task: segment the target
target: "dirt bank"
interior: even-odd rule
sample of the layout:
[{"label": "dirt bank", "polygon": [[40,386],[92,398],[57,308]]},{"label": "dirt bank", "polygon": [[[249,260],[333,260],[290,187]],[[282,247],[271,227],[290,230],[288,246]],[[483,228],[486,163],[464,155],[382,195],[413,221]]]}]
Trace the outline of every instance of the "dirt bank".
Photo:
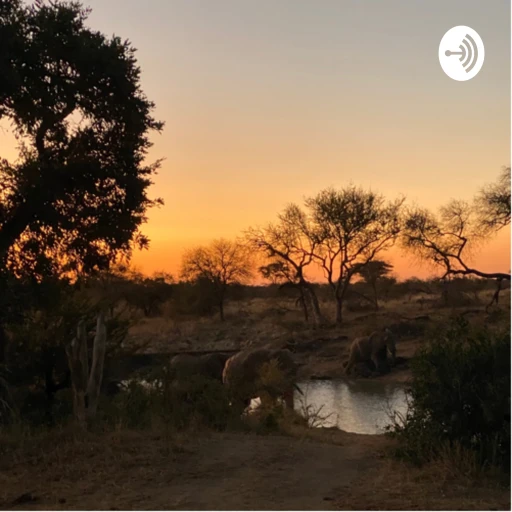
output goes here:
[{"label": "dirt bank", "polygon": [[427,504],[439,509],[507,509],[509,502],[508,490],[466,484],[456,486],[437,472],[437,479],[417,478],[421,473],[411,473],[409,468],[401,467],[384,456],[390,441],[381,436],[366,436],[334,431],[318,431],[296,434],[300,437],[260,436],[249,434],[201,434],[183,439],[152,434],[119,432],[111,434],[71,436],[53,434],[56,439],[34,440],[3,456],[0,468],[0,508],[5,509],[127,509],[143,510],[160,509],[288,510],[359,509],[410,509]]},{"label": "dirt bank", "polygon": [[[419,305],[414,298],[404,301],[387,301],[378,312],[346,312],[343,325],[336,326],[328,322],[320,328],[305,324],[293,303],[288,300],[271,300],[255,299],[228,303],[226,310],[226,322],[221,322],[213,318],[173,320],[167,317],[151,318],[142,318],[131,328],[127,346],[135,350],[148,353],[189,351],[226,350],[236,351],[251,347],[269,346],[291,348],[300,366],[299,375],[301,379],[317,378],[344,379],[343,364],[347,360],[350,345],[354,338],[368,334],[377,329],[390,328],[397,336],[397,354],[400,363],[384,376],[371,376],[385,382],[405,383],[411,381],[410,362],[419,348],[427,342],[431,334],[457,315],[464,315],[467,320],[481,324],[496,323],[496,319],[489,316],[485,309],[485,300],[479,306],[442,308],[429,303]],[[504,312],[510,302],[510,291],[505,290],[502,299]],[[327,312],[330,306],[324,303],[323,308]]]}]

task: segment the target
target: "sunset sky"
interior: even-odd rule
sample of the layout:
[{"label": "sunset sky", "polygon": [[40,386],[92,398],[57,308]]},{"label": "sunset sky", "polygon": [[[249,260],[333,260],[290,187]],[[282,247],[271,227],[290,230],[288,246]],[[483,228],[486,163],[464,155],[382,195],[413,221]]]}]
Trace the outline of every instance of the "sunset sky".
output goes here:
[{"label": "sunset sky", "polygon": [[[129,39],[138,50],[144,92],[156,103],[156,117],[166,123],[163,134],[154,136],[150,159],[166,157],[151,194],[164,198],[166,206],[151,212],[145,230],[152,241],[150,250],[135,255],[134,263],[146,272],[164,270],[177,274],[182,249],[220,237],[233,238],[248,227],[271,221],[288,202],[298,202],[328,186],[341,187],[352,182],[393,198],[403,193],[409,202],[435,208],[452,198],[470,198],[485,184],[496,179],[503,165],[510,165],[510,2],[505,0],[414,1],[326,0],[147,0],[85,0],[93,11],[88,22],[92,28]],[[481,72],[469,82],[455,82],[443,73],[438,60],[438,45],[445,32],[455,25],[468,25],[479,33],[485,45],[485,61]],[[483,270],[508,271],[510,267],[509,230],[480,252],[474,262]],[[426,276],[431,271],[392,254],[399,277]],[[0,134],[3,156],[13,151],[8,133]]]}]

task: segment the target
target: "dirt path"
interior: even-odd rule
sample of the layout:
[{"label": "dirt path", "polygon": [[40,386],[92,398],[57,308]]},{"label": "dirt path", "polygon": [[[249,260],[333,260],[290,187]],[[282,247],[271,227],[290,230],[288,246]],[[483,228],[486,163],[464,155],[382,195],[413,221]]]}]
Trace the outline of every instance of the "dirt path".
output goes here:
[{"label": "dirt path", "polygon": [[510,489],[487,483],[456,479],[442,466],[413,468],[383,455],[390,441],[383,436],[365,436],[333,430],[317,429],[292,433],[292,437],[232,433],[188,435],[186,439],[162,436],[155,433],[122,431],[100,434],[55,432],[6,447],[5,441],[0,459],[0,509],[15,510],[252,510],[510,510]]},{"label": "dirt path", "polygon": [[[229,510],[242,509],[319,510],[331,508],[342,490],[376,463],[377,450],[369,435],[356,437],[369,439],[368,443],[356,443],[337,440],[337,446],[313,440],[279,436],[261,436],[245,434],[216,434],[185,442],[179,450],[166,450],[163,440],[136,436],[129,442],[125,440],[121,445],[111,444],[103,448],[103,454],[97,452],[99,447],[80,445],[61,453],[57,450],[31,461],[18,459],[18,463],[0,472],[0,501],[2,508],[35,509],[220,509]],[[27,497],[17,504],[13,501],[24,494],[30,494],[34,501]]]},{"label": "dirt path", "polygon": [[339,494],[341,487],[348,484],[372,464],[372,456],[354,445],[336,446],[309,441],[299,442],[293,438],[242,436],[228,436],[220,443],[215,438],[202,443],[201,447],[185,464],[183,473],[170,487],[175,489],[176,504],[179,508],[196,509],[249,509],[316,510],[328,508],[329,501]]}]

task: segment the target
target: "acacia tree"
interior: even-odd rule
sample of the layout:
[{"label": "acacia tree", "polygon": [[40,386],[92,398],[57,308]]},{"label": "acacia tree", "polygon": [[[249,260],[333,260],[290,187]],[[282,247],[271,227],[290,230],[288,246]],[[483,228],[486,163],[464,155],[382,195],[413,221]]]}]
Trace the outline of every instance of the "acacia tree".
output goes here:
[{"label": "acacia tree", "polygon": [[387,203],[381,195],[352,186],[340,190],[328,189],[322,191],[317,195],[306,200],[306,206],[310,209],[313,226],[308,235],[315,241],[315,247],[311,254],[323,270],[335,300],[336,324],[342,324],[343,303],[350,283],[355,273],[359,271],[379,254],[393,246],[400,232],[402,199]]},{"label": "acacia tree", "polygon": [[278,216],[278,222],[261,228],[251,228],[246,232],[246,237],[250,245],[265,255],[269,260],[269,264],[262,268],[264,277],[274,279],[294,287],[298,290],[306,322],[312,319],[315,324],[320,323],[322,317],[318,300],[313,287],[305,275],[305,271],[312,263],[314,259],[313,255],[316,245],[314,237],[310,236],[310,223],[305,213],[296,205],[291,204]]},{"label": "acacia tree", "polygon": [[475,276],[480,278],[495,279],[497,283],[497,289],[490,304],[498,303],[502,282],[511,280],[511,272],[484,272],[471,265],[471,258],[478,246],[502,228],[510,224],[510,168],[503,171],[498,182],[483,189],[473,202],[453,200],[439,210],[437,215],[424,208],[413,208],[407,213],[403,238],[403,246],[423,259],[444,270],[441,280],[445,280],[451,276]]},{"label": "acacia tree", "polygon": [[491,232],[495,232],[509,225],[511,220],[511,171],[510,167],[504,167],[496,182],[485,187],[479,193],[476,198],[476,205],[481,226],[487,229]]},{"label": "acacia tree", "polygon": [[221,321],[225,320],[224,305],[229,285],[243,283],[251,277],[251,259],[246,247],[242,244],[224,239],[215,240],[208,246],[194,248],[183,255],[181,274],[182,278],[188,281],[196,281],[201,279],[209,282],[216,298]]},{"label": "acacia tree", "polygon": [[269,263],[265,265],[260,266],[258,270],[262,277],[273,285],[282,284],[290,281],[291,271],[289,265],[282,261],[277,260]]},{"label": "acacia tree", "polygon": [[481,230],[477,220],[477,215],[472,205],[466,202],[454,200],[447,205],[441,208],[439,214],[435,215],[426,209],[416,208],[410,210],[406,218],[403,239],[404,246],[413,251],[423,259],[430,261],[443,268],[444,272],[442,278],[452,275],[468,276],[472,275],[484,278],[510,280],[510,273],[500,272],[485,272],[473,267],[470,263],[471,254],[479,243],[486,239],[487,232]]},{"label": "acacia tree", "polygon": [[360,276],[365,283],[371,288],[373,295],[372,299],[376,310],[379,310],[378,293],[378,283],[380,282],[391,273],[393,266],[385,261],[379,260],[374,260],[368,262],[360,267],[355,273]]}]

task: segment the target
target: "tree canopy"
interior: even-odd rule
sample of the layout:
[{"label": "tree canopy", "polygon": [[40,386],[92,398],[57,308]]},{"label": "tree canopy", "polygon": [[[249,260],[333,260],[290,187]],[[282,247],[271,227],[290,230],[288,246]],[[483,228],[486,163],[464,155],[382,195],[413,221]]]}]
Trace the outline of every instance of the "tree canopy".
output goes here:
[{"label": "tree canopy", "polygon": [[401,230],[401,210],[404,200],[400,199],[387,203],[382,195],[353,186],[348,186],[339,190],[327,188],[305,202],[310,210],[313,224],[312,236],[318,241],[313,256],[322,269],[333,292],[336,303],[336,321],[341,324],[343,302],[352,277],[380,253],[393,246]]},{"label": "tree canopy", "polygon": [[29,7],[18,0],[4,0],[0,5],[0,121],[12,127],[18,142],[19,157],[14,161],[0,160],[0,261],[19,274],[23,270],[32,274],[45,275],[61,271],[86,272],[107,267],[120,252],[128,255],[134,246],[145,247],[149,241],[140,231],[147,209],[161,202],[148,197],[148,188],[160,162],[144,163],[150,146],[150,131],[160,131],[164,125],[151,116],[155,105],[145,97],[140,84],[140,72],[132,45],[116,36],[108,37],[86,26],[89,11],[76,2],[37,2]]},{"label": "tree canopy", "polygon": [[492,231],[498,230],[510,224],[511,216],[511,171],[510,167],[504,167],[496,182],[488,185],[482,189],[476,200],[481,224],[488,229]]},{"label": "tree canopy", "polygon": [[224,320],[224,303],[229,285],[242,283],[251,277],[251,259],[246,247],[241,243],[224,239],[217,239],[207,246],[200,246],[186,252],[183,257],[181,276],[188,281],[205,280],[210,284],[217,300],[221,320]]},{"label": "tree canopy", "polygon": [[510,272],[485,272],[474,267],[471,263],[471,257],[478,246],[502,228],[510,224],[510,171],[508,167],[503,172],[496,183],[486,186],[473,201],[453,200],[441,208],[437,215],[424,208],[416,207],[410,208],[407,214],[403,236],[403,245],[424,260],[432,262],[445,271],[443,277],[452,276],[474,276],[502,280],[510,280]]}]

